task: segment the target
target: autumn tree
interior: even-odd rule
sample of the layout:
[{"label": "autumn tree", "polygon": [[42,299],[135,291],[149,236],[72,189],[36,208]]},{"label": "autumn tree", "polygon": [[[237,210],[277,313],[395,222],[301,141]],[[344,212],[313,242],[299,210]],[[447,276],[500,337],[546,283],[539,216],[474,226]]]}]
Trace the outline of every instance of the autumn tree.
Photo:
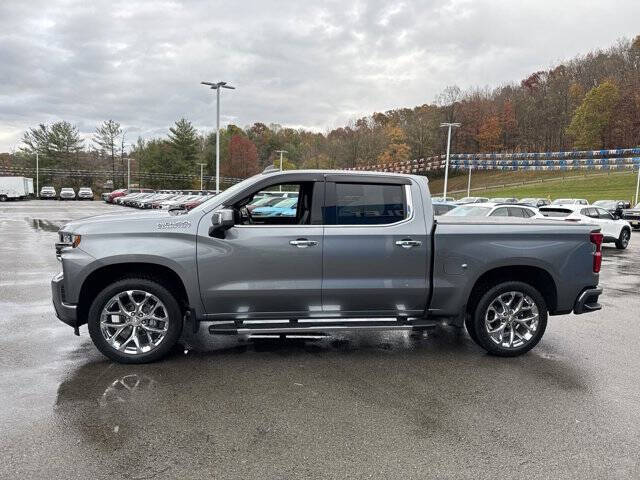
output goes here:
[{"label": "autumn tree", "polygon": [[567,129],[567,133],[574,138],[574,146],[578,148],[605,148],[606,144],[606,137],[610,129],[616,105],[620,96],[618,87],[610,81],[606,81],[588,91],[581,105],[577,108],[569,126]]},{"label": "autumn tree", "polygon": [[389,142],[386,148],[377,159],[381,163],[394,163],[409,160],[410,147],[406,144],[406,136],[403,130],[396,126],[387,126],[385,133],[389,140]]},{"label": "autumn tree", "polygon": [[229,159],[221,169],[222,174],[227,176],[239,178],[246,178],[259,172],[257,149],[256,145],[248,138],[244,135],[239,134],[235,134],[230,138],[229,149]]}]

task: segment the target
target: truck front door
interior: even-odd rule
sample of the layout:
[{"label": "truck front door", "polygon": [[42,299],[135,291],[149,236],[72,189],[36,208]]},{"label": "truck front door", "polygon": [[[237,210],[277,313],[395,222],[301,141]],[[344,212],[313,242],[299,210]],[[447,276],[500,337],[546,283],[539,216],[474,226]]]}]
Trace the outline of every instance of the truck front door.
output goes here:
[{"label": "truck front door", "polygon": [[431,249],[430,235],[431,224],[427,233],[420,189],[407,178],[386,176],[353,176],[336,174],[327,176],[324,216],[325,228],[324,240],[322,297],[323,313],[333,316],[373,316],[420,315],[425,310],[430,285],[428,272]]},{"label": "truck front door", "polygon": [[224,238],[212,238],[208,234],[211,218],[201,220],[197,249],[198,269],[201,295],[207,317],[244,319],[255,318],[297,318],[321,310],[321,297],[323,230],[321,223],[320,205],[324,189],[324,181],[307,181],[266,187],[262,189],[275,196],[281,195],[282,201],[268,207],[234,206],[238,214],[236,225],[225,232]]}]

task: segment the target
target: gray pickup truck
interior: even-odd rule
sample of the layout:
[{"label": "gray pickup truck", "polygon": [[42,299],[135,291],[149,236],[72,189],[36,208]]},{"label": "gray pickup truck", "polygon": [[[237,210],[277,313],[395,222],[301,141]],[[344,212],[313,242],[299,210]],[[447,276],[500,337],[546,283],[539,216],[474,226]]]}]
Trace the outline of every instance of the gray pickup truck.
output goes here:
[{"label": "gray pickup truck", "polygon": [[[305,335],[357,330],[422,330],[444,322],[467,329],[470,337],[488,352],[502,356],[517,356],[536,346],[545,331],[548,315],[591,312],[602,308],[598,305],[602,234],[585,225],[524,219],[446,218],[434,220],[427,178],[419,176],[362,172],[318,171],[269,172],[251,177],[189,211],[181,210],[107,214],[72,222],[61,228],[56,249],[63,271],[52,279],[53,303],[58,317],[76,330],[86,322],[93,342],[104,355],[121,363],[143,363],[161,358],[180,340],[184,328],[197,332],[205,323],[210,334],[261,335]],[[298,199],[282,208],[247,208],[264,191],[283,191]]]}]

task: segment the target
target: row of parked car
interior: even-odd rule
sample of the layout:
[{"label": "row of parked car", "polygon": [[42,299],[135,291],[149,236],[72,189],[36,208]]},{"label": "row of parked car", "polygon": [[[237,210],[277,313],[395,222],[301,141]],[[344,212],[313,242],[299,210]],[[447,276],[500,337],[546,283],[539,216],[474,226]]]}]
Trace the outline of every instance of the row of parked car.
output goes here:
[{"label": "row of parked car", "polygon": [[188,210],[213,197],[215,192],[203,190],[162,190],[140,189],[121,189],[111,192],[103,194],[103,199],[108,203],[143,209],[184,209]]},{"label": "row of parked car", "polygon": [[626,249],[629,243],[632,229],[640,229],[640,203],[632,210],[630,202],[618,200],[599,200],[591,204],[585,199],[569,198],[556,199],[552,201],[542,198],[526,198],[519,200],[515,198],[506,198],[466,197],[457,201],[440,197],[433,202],[435,216],[497,217],[517,217],[522,218],[563,220],[600,226],[605,242],[614,243],[618,249]]},{"label": "row of parked car", "polygon": [[[103,200],[108,203],[144,209],[184,209],[189,210],[215,196],[215,192],[211,191],[176,190],[154,190],[137,188],[135,189],[121,189],[103,194]],[[273,191],[271,192],[261,192],[253,198],[252,204],[245,206],[251,213],[253,217],[295,216],[298,197],[298,192],[287,192]]]},{"label": "row of parked car", "polygon": [[90,187],[80,187],[77,193],[73,188],[67,187],[61,188],[59,194],[53,186],[43,186],[40,191],[39,197],[43,199],[72,200],[94,200],[94,193]]}]

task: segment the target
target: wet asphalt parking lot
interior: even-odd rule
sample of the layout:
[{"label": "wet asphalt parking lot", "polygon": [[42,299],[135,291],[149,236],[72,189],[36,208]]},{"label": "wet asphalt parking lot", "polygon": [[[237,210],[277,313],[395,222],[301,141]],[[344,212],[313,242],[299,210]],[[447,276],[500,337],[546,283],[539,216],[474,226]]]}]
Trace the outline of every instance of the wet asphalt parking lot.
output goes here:
[{"label": "wet asphalt parking lot", "polygon": [[540,346],[522,357],[510,359],[489,357],[470,340],[465,331],[441,326],[420,339],[403,333],[346,334],[315,341],[279,340],[262,341],[210,336],[203,327],[196,338],[187,339],[192,348],[187,355],[178,349],[169,359],[151,365],[131,366],[110,363],[94,349],[84,325],[79,338],[56,318],[50,302],[50,278],[60,270],[53,247],[58,227],[66,221],[122,208],[97,202],[32,201],[0,204],[0,478],[243,478],[278,479],[309,478],[640,478],[640,233],[634,233],[628,251],[605,247],[601,278],[603,311],[589,315],[552,317]]}]

